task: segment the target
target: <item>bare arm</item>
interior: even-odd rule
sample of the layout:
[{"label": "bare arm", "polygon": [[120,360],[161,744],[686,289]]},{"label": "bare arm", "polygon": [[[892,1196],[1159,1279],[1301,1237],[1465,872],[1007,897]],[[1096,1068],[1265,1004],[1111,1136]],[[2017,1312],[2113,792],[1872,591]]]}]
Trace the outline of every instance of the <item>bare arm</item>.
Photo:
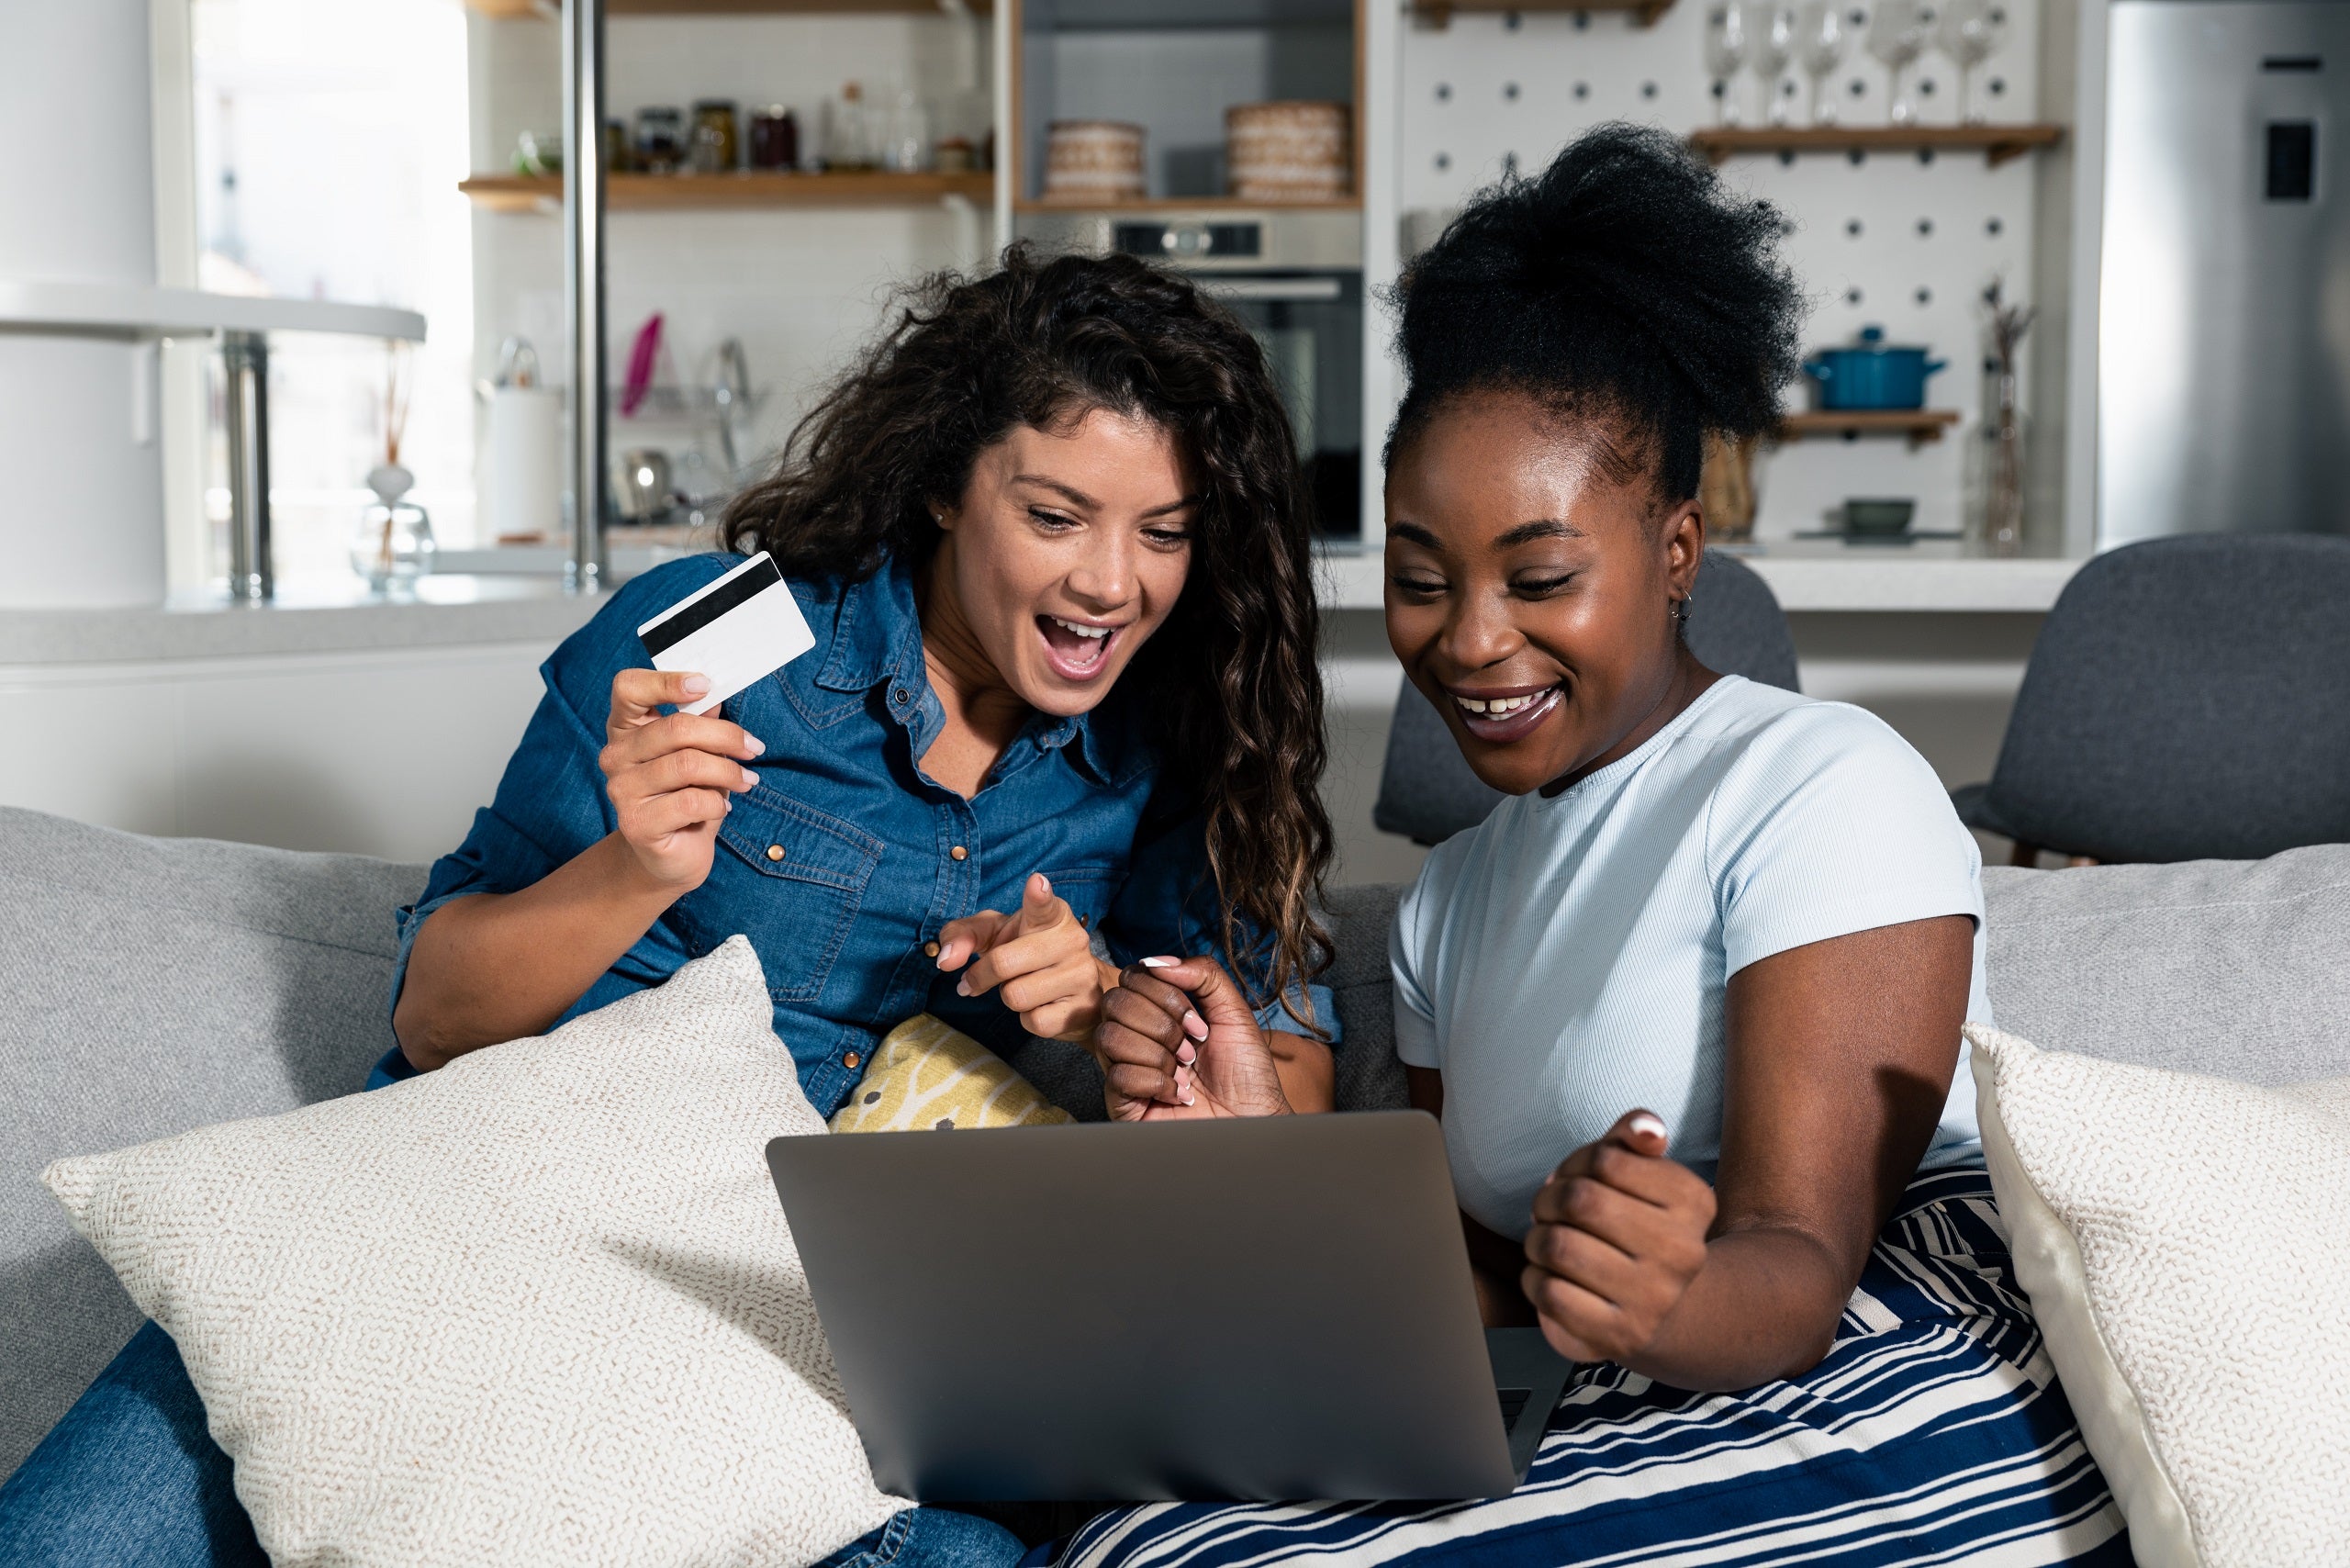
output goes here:
[{"label": "bare arm", "polygon": [[615,677],[606,745],[599,759],[620,826],[528,889],[509,894],[486,893],[456,900],[430,914],[418,935],[394,1014],[394,1030],[409,1062],[428,1071],[480,1047],[542,1033],[641,937],[673,902],[707,879],[720,823],[731,808],[731,793],[755,787],[759,778],[738,760],[758,756],[761,745],[737,725],[715,717],[660,713],[660,706],[691,701],[710,689],[699,676],[629,669]]},{"label": "bare arm", "polygon": [[1724,1142],[1716,1189],[1665,1158],[1662,1125],[1644,1112],[1629,1113],[1606,1137],[1572,1154],[1537,1197],[1524,1284],[1555,1348],[1580,1360],[1610,1360],[1678,1388],[1733,1390],[1805,1372],[1823,1357],[1872,1246],[1929,1143],[1953,1075],[1971,971],[1972,921],[1954,915],[1865,931],[1783,952],[1742,969],[1729,984]]}]

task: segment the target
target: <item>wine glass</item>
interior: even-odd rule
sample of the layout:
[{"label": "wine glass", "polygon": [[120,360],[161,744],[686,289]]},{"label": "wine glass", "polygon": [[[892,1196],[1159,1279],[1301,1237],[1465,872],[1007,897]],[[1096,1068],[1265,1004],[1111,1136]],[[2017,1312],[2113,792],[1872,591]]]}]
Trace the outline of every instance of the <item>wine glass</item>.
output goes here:
[{"label": "wine glass", "polygon": [[1934,19],[1932,8],[1921,0],[1876,0],[1870,19],[1867,39],[1868,51],[1889,69],[1888,118],[1892,125],[1908,126],[1917,122],[1917,111],[1907,94],[1904,73],[1924,50]]},{"label": "wine glass", "polygon": [[1828,80],[1837,72],[1846,54],[1850,40],[1841,0],[1812,0],[1804,12],[1798,28],[1799,59],[1811,82],[1810,119],[1814,125],[1834,125],[1837,116],[1833,95],[1825,89]]},{"label": "wine glass", "polygon": [[1969,89],[1973,70],[2003,43],[2009,17],[2002,0],[1944,0],[1937,39],[1940,49],[1957,64],[1957,101],[1963,123],[1981,123],[1985,117],[1974,105]]},{"label": "wine glass", "polygon": [[1751,13],[1746,21],[1751,67],[1762,83],[1768,120],[1774,125],[1785,125],[1789,115],[1779,87],[1795,51],[1798,30],[1798,16],[1792,0],[1751,0]]},{"label": "wine glass", "polygon": [[1733,3],[1716,4],[1707,13],[1705,43],[1705,61],[1717,101],[1718,123],[1730,127],[1741,122],[1734,91],[1736,78],[1748,55],[1748,39],[1740,5]]}]

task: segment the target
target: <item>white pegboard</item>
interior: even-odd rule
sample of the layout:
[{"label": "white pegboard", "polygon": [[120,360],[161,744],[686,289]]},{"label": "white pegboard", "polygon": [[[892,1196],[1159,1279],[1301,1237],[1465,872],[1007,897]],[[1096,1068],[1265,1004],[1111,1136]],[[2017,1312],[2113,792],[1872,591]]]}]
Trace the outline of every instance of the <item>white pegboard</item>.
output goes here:
[{"label": "white pegboard", "polygon": [[[1953,434],[1913,451],[1899,438],[1791,442],[1760,461],[1758,538],[1779,539],[1825,525],[1827,513],[1848,496],[1909,496],[1919,502],[1915,527],[1934,532],[1962,525],[1983,396],[1981,289],[1998,275],[2012,298],[2029,298],[2035,169],[2029,155],[1990,169],[1980,153],[1943,152],[1924,162],[1916,153],[1874,154],[1856,165],[1843,154],[1737,157],[1725,165],[1725,177],[1775,204],[1794,227],[1785,250],[1814,306],[1803,337],[1807,350],[1851,342],[1863,324],[1882,324],[1893,342],[1924,344],[1951,364],[1929,382],[1929,404],[1963,414]],[[1402,205],[1406,214],[1452,207],[1509,166],[1530,171],[1590,126],[1618,118],[1683,133],[1718,122],[1702,48],[1710,0],[1683,0],[1648,29],[1620,13],[1456,16],[1448,28],[1404,27],[1398,79]],[[1973,95],[1987,118],[2020,122],[2037,118],[2040,0],[2009,0],[2005,42],[1973,75]],[[1843,125],[1885,124],[1889,73],[1862,48],[1865,24],[1830,84]],[[1955,65],[1935,51],[1911,66],[1911,97],[1926,123],[1956,121]],[[1763,85],[1748,71],[1736,79],[1745,124],[1762,120]],[[1808,81],[1799,76],[1793,122],[1807,124]],[[1806,387],[1790,388],[1789,407],[1806,407]]]}]

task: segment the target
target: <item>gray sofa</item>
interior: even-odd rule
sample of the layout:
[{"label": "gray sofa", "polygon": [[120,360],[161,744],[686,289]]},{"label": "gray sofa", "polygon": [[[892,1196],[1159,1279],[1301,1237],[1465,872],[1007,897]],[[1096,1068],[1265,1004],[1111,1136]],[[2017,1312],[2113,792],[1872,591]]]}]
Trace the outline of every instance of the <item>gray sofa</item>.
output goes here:
[{"label": "gray sofa", "polygon": [[[222,1119],[267,1114],[355,1090],[390,1039],[384,1002],[394,940],[390,913],[421,888],[423,868],[204,841],[146,838],[0,808],[0,1476],[11,1472],[136,1327],[139,1315],[35,1179],[52,1158],[126,1145]],[[2350,846],[2297,850],[2263,862],[1988,872],[1993,1002],[2005,1026],[2047,1046],[2270,1083],[2350,1072]],[[1331,900],[1338,952],[1333,982],[1349,1043],[1341,1050],[1343,1102],[1352,1107],[1400,1103],[1403,1080],[1392,1056],[1384,939],[1396,889],[1341,889]],[[1040,1080],[1082,1084],[1040,1045],[1019,1065]]]}]

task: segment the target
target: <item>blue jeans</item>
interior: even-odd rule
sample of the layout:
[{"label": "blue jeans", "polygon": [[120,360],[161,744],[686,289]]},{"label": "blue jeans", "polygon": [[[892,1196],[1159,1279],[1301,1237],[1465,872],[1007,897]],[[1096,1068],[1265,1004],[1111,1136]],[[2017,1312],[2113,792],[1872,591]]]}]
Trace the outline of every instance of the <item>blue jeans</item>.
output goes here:
[{"label": "blue jeans", "polygon": [[[202,1403],[170,1338],[151,1322],[143,1327],[0,1490],[0,1563],[12,1568],[268,1568],[250,1520],[233,1495],[231,1460],[208,1437]],[[1024,1545],[1007,1530],[980,1518],[923,1506],[907,1511],[824,1560],[820,1568],[1010,1568],[1023,1559]]]}]

